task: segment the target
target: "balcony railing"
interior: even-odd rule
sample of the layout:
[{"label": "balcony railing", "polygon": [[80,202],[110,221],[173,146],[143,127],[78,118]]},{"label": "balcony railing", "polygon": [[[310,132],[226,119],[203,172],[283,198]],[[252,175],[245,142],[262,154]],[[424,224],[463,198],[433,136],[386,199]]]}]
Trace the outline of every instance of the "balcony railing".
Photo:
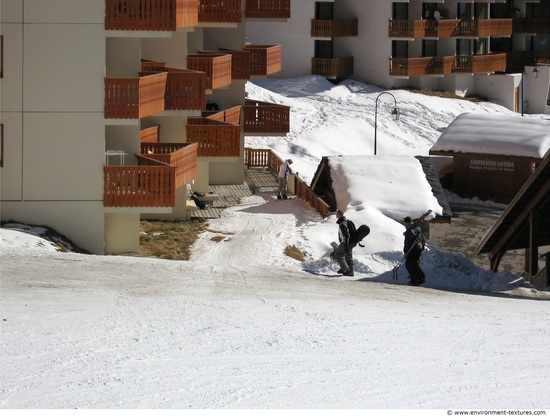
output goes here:
[{"label": "balcony railing", "polygon": [[519,33],[546,34],[550,33],[550,19],[546,18],[537,19],[533,18],[527,18],[523,19],[513,19],[513,33]]},{"label": "balcony railing", "polygon": [[[197,145],[186,143],[141,143],[141,154],[137,155],[138,166],[104,166],[104,189],[103,206],[108,207],[175,207],[175,190],[196,178],[197,170]],[[153,133],[158,126],[142,132],[144,136]]]},{"label": "balcony railing", "polygon": [[506,70],[506,54],[492,54],[490,55],[458,56],[436,57],[404,58],[390,58],[389,66],[391,76],[404,76],[447,75],[453,73],[488,73]]},{"label": "balcony railing", "polygon": [[166,67],[165,62],[146,60],[141,60],[141,66],[142,74],[163,72],[167,72],[167,79],[165,95],[165,110],[201,110],[205,108],[206,102],[205,94],[206,92],[206,75],[204,72],[194,71],[170,67]]},{"label": "balcony railing", "polygon": [[236,106],[225,110],[217,111],[219,110],[213,111],[204,111],[202,114],[203,117],[213,120],[230,124],[241,125],[242,123],[242,106]]},{"label": "balcony railing", "polygon": [[312,58],[312,74],[316,74],[325,76],[330,77],[342,77],[348,75],[353,74],[353,69],[354,57],[347,57],[345,58]]},{"label": "balcony railing", "polygon": [[197,175],[197,150],[198,148],[196,143],[141,143],[140,150],[141,155],[175,167],[175,187],[176,189],[195,179]]},{"label": "balcony railing", "polygon": [[245,17],[248,18],[271,19],[289,19],[291,16],[291,0],[245,0]]},{"label": "balcony railing", "polygon": [[502,36],[512,36],[512,19],[482,19],[480,20],[461,20],[456,30],[453,34],[453,36],[460,37],[479,37]]},{"label": "balcony railing", "polygon": [[137,31],[174,31],[180,27],[190,27],[198,25],[198,9],[197,0],[105,0],[105,30],[112,30]]},{"label": "balcony railing", "polygon": [[198,0],[198,20],[202,23],[240,23],[242,19],[242,0]]},{"label": "balcony railing", "polygon": [[153,126],[148,128],[142,129],[140,132],[140,143],[157,143],[159,140],[160,126],[156,125],[158,126]]},{"label": "balcony railing", "polygon": [[175,207],[175,174],[176,168],[153,159],[139,156],[138,159],[140,162],[141,166],[104,166],[104,190],[103,203],[104,207]]},{"label": "balcony railing", "polygon": [[285,134],[290,131],[290,107],[276,104],[246,99],[244,108],[244,122],[243,129],[244,133],[263,133],[268,134],[270,133]]},{"label": "balcony railing", "polygon": [[105,99],[104,116],[108,119],[139,119],[151,115],[155,113],[164,111],[165,107],[164,97],[166,88],[167,73],[163,72],[150,75],[133,78],[105,78]]},{"label": "balcony railing", "polygon": [[448,57],[437,57],[405,58],[390,58],[390,75],[395,76],[408,76],[439,75],[444,75],[451,74],[453,69],[455,58],[453,55]]},{"label": "balcony railing", "polygon": [[512,19],[492,19],[470,20],[450,19],[432,20],[420,19],[418,20],[389,20],[389,37],[396,38],[415,38],[470,37],[509,36],[512,34]]},{"label": "balcony railing", "polygon": [[[278,174],[280,166],[284,161],[279,157],[270,149],[259,149],[245,148],[244,156],[245,158],[245,165],[247,169],[258,167],[266,168],[274,174]],[[294,176],[294,182],[293,186],[296,197],[307,202],[322,215],[326,215],[330,210],[329,205],[324,201],[298,176]]]},{"label": "balcony railing", "polygon": [[453,72],[458,73],[489,73],[506,70],[506,56],[505,52],[500,54],[479,55],[467,56],[456,56]]},{"label": "balcony railing", "polygon": [[187,135],[187,142],[198,143],[198,157],[236,157],[240,156],[240,132],[241,126],[227,123],[201,117],[188,118],[186,127]]},{"label": "balcony railing", "polygon": [[245,51],[251,52],[250,61],[250,73],[254,76],[265,76],[276,73],[281,71],[281,53],[282,49],[281,45],[255,45],[247,44],[245,47]]},{"label": "balcony railing", "polygon": [[317,37],[328,38],[358,36],[358,19],[336,20],[323,20],[311,19],[311,37]]},{"label": "balcony railing", "polygon": [[226,54],[202,53],[197,54],[191,54],[187,56],[187,68],[191,70],[203,72],[206,74],[206,89],[214,89],[224,87],[230,85],[232,81],[231,74],[232,59],[230,54]]},{"label": "balcony railing", "polygon": [[251,73],[251,51],[237,50],[220,49],[218,52],[231,55],[232,58],[231,63],[231,75],[232,79],[246,80],[250,79]]},{"label": "balcony railing", "polygon": [[406,38],[444,37],[451,37],[460,21],[459,19],[428,20],[424,19],[414,20],[393,20],[389,19],[389,37]]}]

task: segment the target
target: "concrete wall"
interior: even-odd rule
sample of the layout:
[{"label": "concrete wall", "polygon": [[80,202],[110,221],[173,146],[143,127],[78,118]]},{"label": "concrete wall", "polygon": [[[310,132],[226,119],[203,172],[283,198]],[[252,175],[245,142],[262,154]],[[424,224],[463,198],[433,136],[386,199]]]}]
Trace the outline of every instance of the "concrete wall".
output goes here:
[{"label": "concrete wall", "polygon": [[103,188],[103,171],[105,125],[103,115],[103,80],[105,73],[105,37],[103,25],[104,3],[84,0],[51,0],[47,2],[39,0],[1,0],[1,29],[4,36],[4,77],[2,81],[1,119],[4,124],[4,165],[1,169],[1,219],[51,226],[88,251],[103,252],[104,241]]},{"label": "concrete wall", "polygon": [[270,45],[277,44],[282,45],[282,71],[274,77],[289,78],[311,74],[311,60],[314,55],[314,44],[315,39],[311,37],[311,21],[315,16],[315,0],[291,0],[291,18],[286,22],[270,22],[267,24],[261,21],[247,21],[246,26],[247,41],[260,45]]}]

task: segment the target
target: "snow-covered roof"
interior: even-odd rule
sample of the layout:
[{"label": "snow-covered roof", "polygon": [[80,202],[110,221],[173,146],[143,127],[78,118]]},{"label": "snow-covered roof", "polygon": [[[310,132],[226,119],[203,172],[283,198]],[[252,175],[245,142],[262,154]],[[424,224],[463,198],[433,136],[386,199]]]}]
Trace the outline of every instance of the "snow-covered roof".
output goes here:
[{"label": "snow-covered roof", "polygon": [[430,151],[431,155],[444,152],[504,155],[542,158],[550,147],[550,121],[538,118],[489,114],[465,113],[456,117],[441,135]]}]

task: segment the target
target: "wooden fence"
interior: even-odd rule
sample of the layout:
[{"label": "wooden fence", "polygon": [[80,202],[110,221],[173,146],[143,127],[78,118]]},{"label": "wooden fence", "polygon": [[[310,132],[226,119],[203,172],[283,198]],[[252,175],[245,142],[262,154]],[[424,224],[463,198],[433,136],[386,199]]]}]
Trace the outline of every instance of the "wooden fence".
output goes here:
[{"label": "wooden fence", "polygon": [[[247,169],[254,168],[266,168],[276,176],[283,161],[280,157],[279,157],[270,149],[259,149],[245,148],[245,165]],[[330,210],[329,205],[319,197],[314,192],[300,177],[293,175],[294,179],[293,188],[294,186],[294,192],[297,197],[307,202],[318,212],[322,215],[326,215]]]},{"label": "wooden fence", "polygon": [[236,157],[240,156],[240,126],[200,117],[189,117],[186,128],[188,142],[198,144],[198,157],[204,157],[210,156],[219,157]]},{"label": "wooden fence", "polygon": [[291,0],[245,0],[245,18],[250,18],[284,19],[289,19],[291,16]]},{"label": "wooden fence", "polygon": [[197,153],[198,147],[197,143],[141,143],[140,150],[141,155],[151,158],[172,166],[176,167],[175,176],[175,187],[178,188],[190,182],[197,177]]}]

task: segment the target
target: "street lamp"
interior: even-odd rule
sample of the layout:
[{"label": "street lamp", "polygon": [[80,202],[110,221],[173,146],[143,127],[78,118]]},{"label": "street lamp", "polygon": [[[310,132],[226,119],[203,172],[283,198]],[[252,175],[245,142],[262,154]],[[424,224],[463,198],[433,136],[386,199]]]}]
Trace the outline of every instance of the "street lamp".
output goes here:
[{"label": "street lamp", "polygon": [[[525,67],[525,63],[526,59],[531,59],[535,62],[533,63],[536,65],[537,64],[537,60],[535,57],[531,56],[524,56],[522,59],[522,65],[521,86],[521,115],[523,118],[524,114],[524,81]],[[535,66],[535,68],[533,71],[533,74],[534,78],[538,78],[538,68]]]},{"label": "street lamp", "polygon": [[395,121],[399,120],[400,115],[400,111],[397,106],[397,102],[395,98],[392,93],[386,92],[382,92],[376,97],[375,104],[375,125],[374,148],[374,155],[378,154],[377,153],[377,115],[378,101],[381,96],[385,94],[389,95],[393,98],[394,102],[394,107],[391,112],[392,118]]}]

